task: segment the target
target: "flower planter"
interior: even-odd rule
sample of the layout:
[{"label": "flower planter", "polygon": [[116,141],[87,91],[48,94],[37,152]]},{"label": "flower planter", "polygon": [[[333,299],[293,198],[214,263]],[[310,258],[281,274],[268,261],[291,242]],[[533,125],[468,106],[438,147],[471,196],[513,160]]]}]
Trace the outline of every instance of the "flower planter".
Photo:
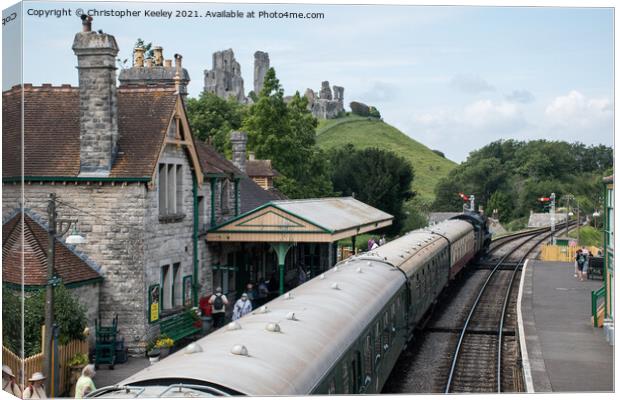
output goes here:
[{"label": "flower planter", "polygon": [[158,349],[154,349],[147,353],[147,355],[148,357],[151,365],[159,361],[160,357],[160,350]]},{"label": "flower planter", "polygon": [[168,356],[170,352],[170,348],[168,347],[161,347],[163,348],[159,348],[160,354],[160,358],[164,358]]},{"label": "flower planter", "polygon": [[83,368],[87,365],[85,364],[81,365],[69,366],[70,385],[70,397],[74,397],[75,395],[75,389],[77,381],[81,375]]}]

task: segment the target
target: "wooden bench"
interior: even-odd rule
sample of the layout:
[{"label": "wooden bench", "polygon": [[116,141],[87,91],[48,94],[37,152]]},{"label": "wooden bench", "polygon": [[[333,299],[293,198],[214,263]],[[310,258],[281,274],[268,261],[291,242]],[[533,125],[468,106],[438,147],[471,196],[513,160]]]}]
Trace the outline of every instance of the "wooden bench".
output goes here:
[{"label": "wooden bench", "polygon": [[587,277],[589,279],[596,279],[603,280],[603,270],[604,268],[603,257],[591,257],[588,262]]},{"label": "wooden bench", "polygon": [[202,329],[194,326],[195,320],[188,312],[183,312],[161,321],[160,326],[160,333],[166,335],[176,342],[181,339],[197,333]]}]

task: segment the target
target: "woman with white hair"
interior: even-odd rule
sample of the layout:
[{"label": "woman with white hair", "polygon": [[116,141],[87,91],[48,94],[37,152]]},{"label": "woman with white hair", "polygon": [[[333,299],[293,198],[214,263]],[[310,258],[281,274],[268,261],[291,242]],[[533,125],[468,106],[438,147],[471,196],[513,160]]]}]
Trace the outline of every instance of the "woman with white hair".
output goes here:
[{"label": "woman with white hair", "polygon": [[95,368],[93,364],[88,364],[83,368],[82,373],[76,384],[75,391],[75,398],[83,398],[85,394],[93,391],[96,389],[92,378],[95,376]]},{"label": "woman with white hair", "polygon": [[16,382],[15,376],[13,372],[9,366],[3,364],[2,369],[2,386],[3,390],[19,398],[23,397],[19,386]]}]

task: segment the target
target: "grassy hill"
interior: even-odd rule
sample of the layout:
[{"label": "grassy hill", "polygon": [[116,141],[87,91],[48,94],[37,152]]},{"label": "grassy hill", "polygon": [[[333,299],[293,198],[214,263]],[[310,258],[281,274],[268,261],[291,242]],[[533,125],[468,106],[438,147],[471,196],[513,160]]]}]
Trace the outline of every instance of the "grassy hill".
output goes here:
[{"label": "grassy hill", "polygon": [[350,142],[357,148],[375,147],[382,149],[392,151],[410,161],[414,169],[415,176],[412,186],[419,196],[419,200],[430,203],[434,198],[434,188],[439,179],[447,175],[449,171],[455,167],[456,163],[440,156],[427,147],[411,138],[397,129],[382,121],[356,116],[349,116],[330,120],[320,120],[317,130],[317,141],[320,147],[326,149],[341,147]]}]

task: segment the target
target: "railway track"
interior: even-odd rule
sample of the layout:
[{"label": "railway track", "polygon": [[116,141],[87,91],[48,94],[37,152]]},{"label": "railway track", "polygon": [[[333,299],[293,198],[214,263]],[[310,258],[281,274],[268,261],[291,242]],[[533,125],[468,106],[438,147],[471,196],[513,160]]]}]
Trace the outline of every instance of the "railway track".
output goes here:
[{"label": "railway track", "polygon": [[521,385],[514,367],[520,359],[515,339],[516,326],[514,313],[509,306],[514,303],[513,289],[516,276],[520,276],[520,267],[528,255],[537,248],[539,244],[552,235],[546,232],[533,235],[534,242],[518,260],[511,271],[499,269],[503,263],[516,251],[529,244],[531,240],[525,240],[503,256],[491,271],[480,289],[461,330],[453,356],[445,387],[444,393],[473,392],[516,392]]},{"label": "railway track", "polygon": [[[548,228],[542,228],[500,238],[493,243],[486,258],[475,268],[471,268],[443,294],[424,328],[416,334],[411,346],[403,352],[384,388],[383,393],[495,392],[499,391],[518,392],[522,390],[522,381],[518,343],[516,335],[516,299],[511,286],[520,276],[520,266],[531,252],[543,241],[551,235]],[[458,346],[460,355],[455,356]],[[448,381],[451,387],[446,390]]]}]

